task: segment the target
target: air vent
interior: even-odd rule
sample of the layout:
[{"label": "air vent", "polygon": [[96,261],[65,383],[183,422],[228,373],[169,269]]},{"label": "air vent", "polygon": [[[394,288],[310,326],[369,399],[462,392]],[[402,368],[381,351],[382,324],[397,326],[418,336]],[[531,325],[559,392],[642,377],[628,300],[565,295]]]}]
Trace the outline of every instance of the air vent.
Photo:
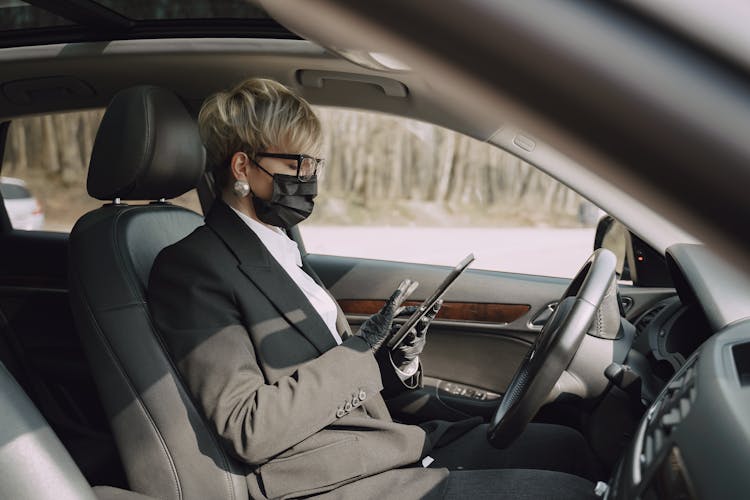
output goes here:
[{"label": "air vent", "polygon": [[634,301],[632,297],[628,296],[622,296],[620,300],[621,300],[622,310],[626,313],[631,309],[634,303]]},{"label": "air vent", "polygon": [[750,342],[737,345],[735,345],[732,349],[735,364],[740,382],[741,386],[750,386]]},{"label": "air vent", "polygon": [[638,320],[635,325],[636,329],[636,335],[640,335],[648,326],[659,313],[666,308],[668,304],[664,303],[661,303],[651,309],[642,315]]}]

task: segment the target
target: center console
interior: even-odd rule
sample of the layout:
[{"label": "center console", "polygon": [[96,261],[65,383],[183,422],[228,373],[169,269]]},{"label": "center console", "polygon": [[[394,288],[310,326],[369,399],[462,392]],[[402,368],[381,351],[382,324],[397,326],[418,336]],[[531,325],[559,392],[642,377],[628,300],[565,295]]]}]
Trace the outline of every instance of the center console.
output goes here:
[{"label": "center console", "polygon": [[695,498],[688,472],[685,467],[678,444],[674,438],[674,432],[683,420],[687,418],[697,397],[697,389],[695,384],[697,355],[693,355],[666,386],[646,413],[640,424],[633,443],[626,456],[620,464],[609,487],[607,498],[680,499]]},{"label": "center console", "polygon": [[692,354],[666,385],[645,414],[630,445],[607,485],[599,483],[596,494],[605,499],[697,499],[701,498],[742,499],[750,498],[750,322],[744,321],[731,326],[710,338],[699,350]]}]

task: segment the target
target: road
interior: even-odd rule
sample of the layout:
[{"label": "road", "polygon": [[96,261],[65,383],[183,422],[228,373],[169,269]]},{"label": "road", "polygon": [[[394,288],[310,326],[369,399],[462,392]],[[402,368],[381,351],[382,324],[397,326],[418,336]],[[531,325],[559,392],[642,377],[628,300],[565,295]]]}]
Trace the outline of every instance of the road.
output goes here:
[{"label": "road", "polygon": [[307,251],[314,253],[455,266],[468,252],[473,252],[476,258],[472,268],[572,278],[593,249],[594,228],[561,229],[557,228],[420,228],[398,227],[305,226],[300,226]]}]

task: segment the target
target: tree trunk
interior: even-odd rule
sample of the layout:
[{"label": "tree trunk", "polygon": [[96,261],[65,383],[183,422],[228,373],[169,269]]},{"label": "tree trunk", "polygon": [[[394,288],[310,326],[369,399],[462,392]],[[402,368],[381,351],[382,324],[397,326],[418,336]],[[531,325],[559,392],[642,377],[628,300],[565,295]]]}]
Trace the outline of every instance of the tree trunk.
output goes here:
[{"label": "tree trunk", "polygon": [[42,117],[42,136],[43,134],[42,147],[43,163],[41,167],[45,172],[54,174],[60,172],[60,155],[58,149],[54,120],[52,115],[47,115]]},{"label": "tree trunk", "polygon": [[442,146],[439,150],[438,167],[435,191],[431,199],[437,202],[443,202],[447,201],[448,192],[451,180],[451,174],[453,169],[456,146],[456,134],[448,131],[443,131],[442,138]]}]

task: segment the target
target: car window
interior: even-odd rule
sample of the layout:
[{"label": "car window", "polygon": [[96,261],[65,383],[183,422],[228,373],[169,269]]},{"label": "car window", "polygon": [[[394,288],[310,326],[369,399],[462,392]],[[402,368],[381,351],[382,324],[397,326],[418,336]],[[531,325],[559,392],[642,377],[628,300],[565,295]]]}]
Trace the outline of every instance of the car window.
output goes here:
[{"label": "car window", "polygon": [[320,177],[319,193],[312,216],[299,226],[306,250],[312,253],[454,266],[470,251],[477,256],[473,268],[564,277],[572,277],[592,251],[596,224],[603,212],[591,203],[533,166],[494,146],[437,126],[394,116],[327,107],[315,107],[324,128],[323,155],[328,162]]},{"label": "car window", "polygon": [[[102,205],[101,201],[91,198],[86,191],[86,179],[88,164],[96,133],[104,110],[99,110],[50,114],[16,119],[12,121],[8,133],[1,168],[0,193],[13,228],[28,230],[44,230],[68,232],[81,215]],[[200,213],[197,195],[194,190],[172,201]]]}]

